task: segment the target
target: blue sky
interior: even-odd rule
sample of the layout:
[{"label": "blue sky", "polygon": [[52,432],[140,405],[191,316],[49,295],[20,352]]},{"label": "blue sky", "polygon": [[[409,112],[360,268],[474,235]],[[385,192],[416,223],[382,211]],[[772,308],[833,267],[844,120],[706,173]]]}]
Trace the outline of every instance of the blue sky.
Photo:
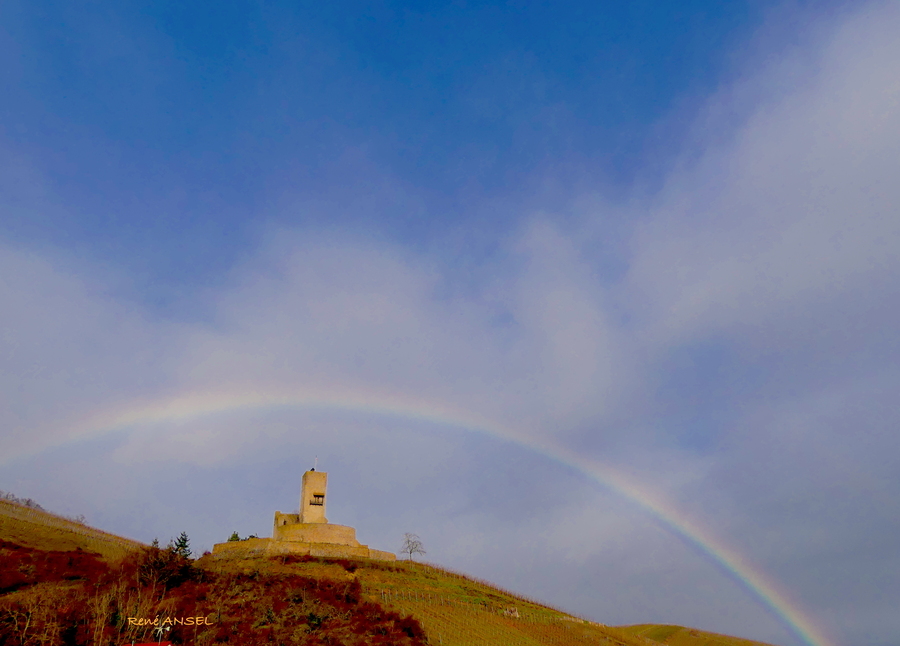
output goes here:
[{"label": "blue sky", "polygon": [[553,200],[554,192],[601,175],[615,193],[666,165],[685,129],[681,111],[734,72],[736,56],[766,15],[766,3],[631,3],[608,6],[583,3],[447,3],[274,4],[93,3],[87,8],[51,3],[9,3],[4,8],[4,85],[12,89],[3,104],[4,136],[9,147],[37,157],[35,163],[59,202],[53,213],[14,213],[3,219],[6,235],[30,244],[82,244],[85,254],[112,262],[143,278],[137,288],[166,302],[160,282],[182,289],[220,274],[258,237],[260,221],[291,225],[362,228],[413,245],[440,247],[448,232],[458,238],[456,252],[478,258],[491,250],[490,241],[514,225],[522,201]]},{"label": "blue sky", "polygon": [[315,455],[330,475],[330,516],[377,549],[398,549],[404,531],[419,533],[432,559],[605,623],[673,622],[790,646],[802,643],[773,613],[639,503],[528,446],[551,446],[612,465],[773,581],[831,645],[890,646],[900,640],[900,586],[884,573],[900,570],[897,423],[900,214],[900,58],[897,3],[641,3],[253,4],[5,3],[0,12],[0,299],[3,325],[0,345],[0,488],[143,541],[187,531],[201,550],[237,531],[266,535],[274,510],[289,511]]}]

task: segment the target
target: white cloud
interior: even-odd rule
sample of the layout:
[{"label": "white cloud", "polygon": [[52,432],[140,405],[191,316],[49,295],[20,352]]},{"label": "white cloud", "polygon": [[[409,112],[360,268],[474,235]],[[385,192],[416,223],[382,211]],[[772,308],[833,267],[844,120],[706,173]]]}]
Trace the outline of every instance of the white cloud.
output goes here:
[{"label": "white cloud", "polygon": [[[0,422],[4,429],[6,450],[12,453],[39,448],[51,439],[66,436],[68,423],[102,406],[110,406],[123,398],[154,393],[164,378],[161,353],[167,326],[149,324],[138,310],[126,303],[117,302],[97,286],[96,276],[75,273],[41,255],[0,246],[0,301],[3,305],[2,326],[2,360],[0,368]],[[172,341],[170,350],[178,346]]]},{"label": "white cloud", "polygon": [[708,334],[722,328],[764,330],[766,344],[783,324],[810,325],[813,318],[830,313],[831,305],[862,291],[877,299],[896,285],[900,264],[895,251],[900,241],[900,218],[897,214],[900,185],[895,179],[900,145],[900,52],[892,27],[897,25],[896,6],[884,5],[879,11],[863,12],[841,26],[813,62],[808,63],[800,86],[792,93],[752,114],[726,145],[719,144],[695,162],[675,172],[635,235],[634,258],[626,287],[639,294],[648,320],[664,338],[693,333]]}]

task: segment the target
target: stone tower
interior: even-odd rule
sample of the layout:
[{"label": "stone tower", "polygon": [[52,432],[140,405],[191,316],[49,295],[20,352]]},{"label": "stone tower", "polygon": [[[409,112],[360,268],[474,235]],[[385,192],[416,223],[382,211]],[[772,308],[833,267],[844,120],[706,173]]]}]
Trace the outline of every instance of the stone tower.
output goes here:
[{"label": "stone tower", "polygon": [[313,469],[304,473],[302,477],[301,495],[299,509],[299,523],[328,523],[325,514],[325,501],[327,485],[327,472],[318,472]]},{"label": "stone tower", "polygon": [[372,549],[356,540],[356,530],[352,527],[329,523],[325,515],[327,473],[317,471],[313,468],[302,475],[301,495],[298,513],[274,512],[273,538],[252,538],[215,544],[212,552],[216,557],[294,554],[325,558],[360,558],[392,561],[397,558],[394,554]]}]

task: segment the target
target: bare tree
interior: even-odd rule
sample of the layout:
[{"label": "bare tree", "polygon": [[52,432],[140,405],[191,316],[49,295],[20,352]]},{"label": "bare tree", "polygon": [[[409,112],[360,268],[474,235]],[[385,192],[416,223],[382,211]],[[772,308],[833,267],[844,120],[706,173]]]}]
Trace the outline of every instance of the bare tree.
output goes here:
[{"label": "bare tree", "polygon": [[114,608],[113,604],[115,597],[115,590],[111,590],[101,593],[97,591],[94,596],[90,598],[89,603],[92,619],[91,623],[93,627],[92,632],[92,643],[96,644],[100,644],[104,643],[104,634],[107,627],[110,623]]},{"label": "bare tree", "polygon": [[420,539],[416,534],[408,533],[404,533],[404,542],[400,552],[408,554],[408,559],[412,560],[413,554],[420,554],[424,555],[426,552]]}]

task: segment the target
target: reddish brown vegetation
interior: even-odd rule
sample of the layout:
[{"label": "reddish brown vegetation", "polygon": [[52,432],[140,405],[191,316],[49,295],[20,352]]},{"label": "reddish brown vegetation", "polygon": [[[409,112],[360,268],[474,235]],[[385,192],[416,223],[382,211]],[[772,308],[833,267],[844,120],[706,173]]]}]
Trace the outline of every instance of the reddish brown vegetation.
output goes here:
[{"label": "reddish brown vegetation", "polygon": [[[113,567],[90,553],[39,551],[0,541],[0,644],[38,645],[111,645],[153,640],[153,625],[134,625],[128,617],[155,620],[172,628],[164,636],[175,644],[277,644],[354,646],[373,645],[421,646],[426,642],[419,622],[361,599],[360,582],[309,578],[291,574],[215,572],[200,568],[169,550],[149,549]],[[205,617],[205,622],[190,621],[169,626],[185,618]],[[350,561],[341,564],[350,573],[356,568]]]},{"label": "reddish brown vegetation", "polygon": [[108,571],[109,567],[94,554],[79,549],[72,551],[41,551],[24,548],[16,544],[0,540],[0,594],[8,593],[37,582],[52,582],[100,577]]}]

